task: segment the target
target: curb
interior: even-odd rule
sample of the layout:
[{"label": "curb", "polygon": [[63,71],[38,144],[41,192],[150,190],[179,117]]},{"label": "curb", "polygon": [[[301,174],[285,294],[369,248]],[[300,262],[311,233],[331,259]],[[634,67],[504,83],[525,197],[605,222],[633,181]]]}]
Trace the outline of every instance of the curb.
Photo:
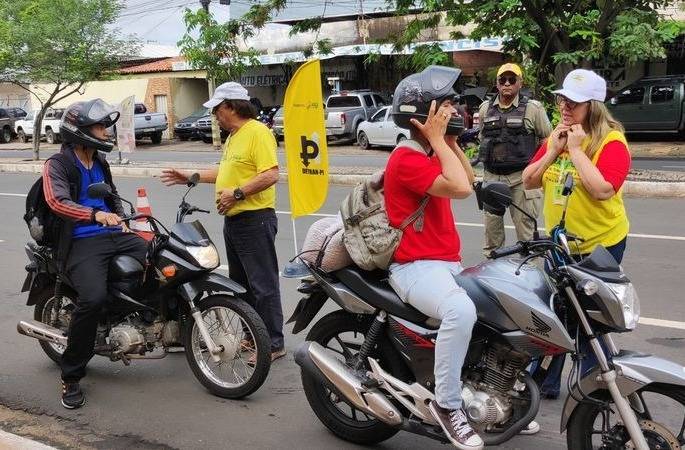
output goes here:
[{"label": "curb", "polygon": [[[624,186],[624,193],[625,197],[644,198],[685,198],[685,182],[664,182],[642,181],[625,181]],[[112,174],[116,176],[152,178],[160,175],[163,169],[158,167],[111,166]],[[38,163],[0,163],[0,173],[41,173],[43,166],[43,162]],[[366,178],[369,174],[342,174],[330,173],[329,178],[329,183],[339,185],[355,185]],[[287,182],[287,173],[281,171],[279,181]]]},{"label": "curb", "polygon": [[0,429],[0,448],[10,450],[58,450],[54,447],[48,446],[39,442],[20,436],[2,431]]}]

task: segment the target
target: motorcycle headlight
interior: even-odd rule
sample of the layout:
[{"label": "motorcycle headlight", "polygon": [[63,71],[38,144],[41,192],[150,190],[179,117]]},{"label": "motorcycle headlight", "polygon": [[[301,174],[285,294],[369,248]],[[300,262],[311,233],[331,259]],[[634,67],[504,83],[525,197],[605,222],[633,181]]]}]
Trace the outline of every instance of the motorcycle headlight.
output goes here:
[{"label": "motorcycle headlight", "polygon": [[214,245],[207,246],[187,246],[186,249],[190,255],[194,258],[201,267],[208,269],[214,269],[219,266],[220,262],[218,251]]},{"label": "motorcycle headlight", "polygon": [[618,300],[622,308],[625,325],[626,329],[635,329],[638,323],[640,315],[640,302],[636,291],[632,283],[625,283],[621,284],[611,283],[606,283],[609,288],[614,294]]}]

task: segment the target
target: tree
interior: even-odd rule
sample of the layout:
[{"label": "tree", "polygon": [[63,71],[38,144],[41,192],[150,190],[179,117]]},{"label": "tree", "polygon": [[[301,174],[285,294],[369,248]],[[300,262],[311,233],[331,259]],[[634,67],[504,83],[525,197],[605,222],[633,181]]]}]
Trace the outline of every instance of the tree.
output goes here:
[{"label": "tree", "polygon": [[[685,30],[684,25],[661,15],[659,11],[665,7],[683,3],[670,0],[647,1],[643,0],[555,0],[551,1],[535,0],[387,0],[388,7],[395,10],[398,16],[408,15],[413,9],[422,9],[423,14],[418,15],[405,26],[403,31],[383,41],[393,43],[398,50],[417,41],[423,31],[436,27],[442,21],[454,26],[475,25],[469,36],[473,39],[496,36],[505,36],[504,51],[527,66],[528,79],[539,96],[556,83],[574,66],[588,67],[594,62],[625,64],[665,56],[664,46]],[[444,54],[438,45],[422,45],[414,55],[402,57],[406,66],[419,71],[427,65],[445,60]],[[322,21],[316,20],[309,24],[308,30]],[[459,33],[454,33],[454,38],[464,37]]]},{"label": "tree", "polygon": [[[241,50],[238,39],[246,39],[253,36],[256,30],[262,27],[271,19],[272,15],[279,11],[285,6],[286,0],[267,0],[264,4],[254,4],[243,17],[222,23],[218,22],[208,8],[194,11],[186,7],[184,15],[184,21],[187,31],[178,43],[181,53],[194,69],[205,70],[209,84],[210,94],[216,84],[239,79],[249,66],[258,65],[257,54],[254,50]],[[217,150],[220,146],[220,135],[217,120],[212,116],[212,141]]]},{"label": "tree", "polygon": [[114,77],[122,56],[131,56],[137,53],[137,45],[131,41],[120,38],[118,31],[108,27],[115,21],[124,4],[119,0],[15,0],[0,2],[0,80],[18,85],[35,97],[41,106],[35,120],[33,146],[35,160],[39,159],[40,137],[43,116],[48,108],[81,89],[86,82]]}]

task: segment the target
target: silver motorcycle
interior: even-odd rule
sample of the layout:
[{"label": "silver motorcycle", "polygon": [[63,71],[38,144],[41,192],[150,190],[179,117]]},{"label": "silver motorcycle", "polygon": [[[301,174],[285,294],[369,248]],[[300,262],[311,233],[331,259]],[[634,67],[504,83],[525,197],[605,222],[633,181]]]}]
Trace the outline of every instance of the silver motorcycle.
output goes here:
[{"label": "silver motorcycle", "polygon": [[[474,328],[462,374],[464,407],[470,421],[487,445],[500,445],[518,434],[536,417],[541,402],[538,386],[526,369],[536,359],[544,366],[553,355],[570,353],[574,362],[568,379],[569,393],[561,413],[561,432],[566,431],[569,449],[680,449],[685,443],[685,367],[652,355],[618,349],[610,334],[630,332],[636,328],[640,312],[639,299],[630,280],[607,250],[601,246],[580,262],[573,259],[571,249],[575,238],[565,231],[563,218],[550,237],[535,235],[534,239],[492,252],[489,259],[462,272],[456,279],[476,305],[478,320]],[[306,329],[329,298],[341,308],[323,317],[312,327],[295,357],[309,404],[323,424],[343,440],[366,445],[384,441],[402,430],[444,442],[448,441],[429,412],[428,404],[434,397],[434,349],[439,323],[400,300],[388,284],[386,271],[368,272],[352,266],[328,274],[308,262],[299,289],[304,295],[289,322],[294,322],[294,334]],[[503,215],[512,202],[508,186],[499,182],[476,186],[479,207]],[[573,189],[573,177],[567,177],[563,191],[567,203]]]}]

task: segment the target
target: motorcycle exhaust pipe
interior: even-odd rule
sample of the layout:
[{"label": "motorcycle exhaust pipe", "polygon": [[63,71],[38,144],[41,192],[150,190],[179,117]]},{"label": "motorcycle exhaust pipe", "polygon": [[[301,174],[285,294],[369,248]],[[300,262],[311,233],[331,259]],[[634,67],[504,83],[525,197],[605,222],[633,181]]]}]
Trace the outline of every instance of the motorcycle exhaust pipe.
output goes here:
[{"label": "motorcycle exhaust pipe", "polygon": [[63,345],[66,346],[68,338],[64,335],[62,331],[43,323],[34,320],[26,321],[21,320],[17,325],[17,330],[20,334],[40,340],[59,345]]},{"label": "motorcycle exhaust pipe", "polygon": [[356,408],[377,418],[386,424],[397,427],[401,426],[403,422],[402,414],[387,398],[384,394],[376,389],[367,389],[362,384],[362,379],[351,369],[316,342],[304,342],[295,353],[295,361],[303,370],[331,388],[338,394],[342,396]]}]

